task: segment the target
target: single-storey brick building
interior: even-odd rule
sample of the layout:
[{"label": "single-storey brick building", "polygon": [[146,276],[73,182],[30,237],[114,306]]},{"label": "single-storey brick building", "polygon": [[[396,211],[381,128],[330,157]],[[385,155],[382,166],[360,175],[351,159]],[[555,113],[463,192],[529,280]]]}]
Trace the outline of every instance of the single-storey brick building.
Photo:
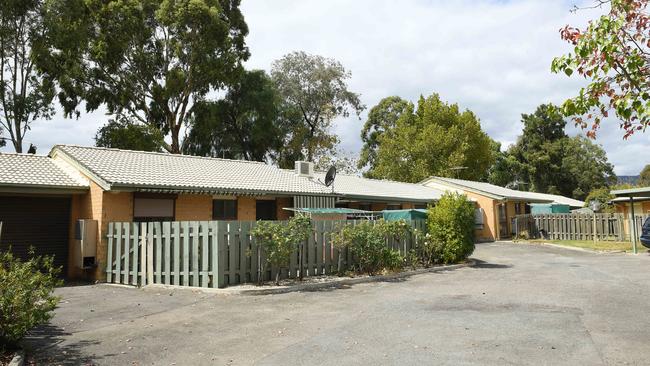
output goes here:
[{"label": "single-storey brick building", "polygon": [[[303,162],[296,164],[296,170],[281,169],[261,162],[257,162],[65,145],[56,145],[47,156],[0,154],[0,220],[4,226],[0,239],[0,248],[20,246],[25,253],[28,245],[35,245],[38,254],[54,254],[58,263],[64,265],[68,277],[83,277],[101,279],[105,274],[107,240],[106,235],[109,222],[240,220],[287,220],[292,213],[285,208],[324,208],[345,206],[374,210],[423,207],[439,198],[442,192],[421,185],[368,179],[340,174],[331,188],[324,185],[322,174],[313,172],[313,165]],[[80,249],[80,240],[90,240],[95,243],[92,264]],[[26,234],[36,229],[42,236],[38,241]],[[20,223],[16,218],[20,216],[28,218]],[[97,227],[94,231],[86,231],[88,227]]]},{"label": "single-storey brick building", "polygon": [[517,215],[530,213],[530,203],[556,203],[568,205],[572,208],[579,208],[584,206],[584,202],[563,196],[531,192],[519,191],[498,186],[489,183],[439,177],[432,177],[420,182],[425,186],[439,190],[463,193],[475,201],[478,209],[477,216],[477,222],[482,222],[482,225],[478,225],[476,232],[476,239],[482,241],[492,241],[512,237],[512,220]]}]

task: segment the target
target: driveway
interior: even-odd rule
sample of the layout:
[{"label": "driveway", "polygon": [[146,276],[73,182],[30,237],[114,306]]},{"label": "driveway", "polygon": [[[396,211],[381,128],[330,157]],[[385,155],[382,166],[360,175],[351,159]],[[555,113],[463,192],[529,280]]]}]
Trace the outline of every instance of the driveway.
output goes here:
[{"label": "driveway", "polygon": [[439,364],[462,365],[510,364],[553,365],[650,364],[650,255],[598,254],[543,246],[503,243],[479,244],[473,257],[480,261],[477,267],[415,276],[401,281],[363,284],[341,289],[260,296],[225,296],[186,290],[137,289],[107,285],[68,287],[57,291],[64,299],[50,325],[39,330],[28,341],[42,364],[185,365],[370,365]]}]

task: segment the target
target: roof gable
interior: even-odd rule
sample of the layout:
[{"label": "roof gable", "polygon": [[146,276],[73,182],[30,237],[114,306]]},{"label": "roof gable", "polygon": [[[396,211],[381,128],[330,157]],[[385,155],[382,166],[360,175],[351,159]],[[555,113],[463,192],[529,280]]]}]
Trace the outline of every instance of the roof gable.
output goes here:
[{"label": "roof gable", "polygon": [[7,187],[21,188],[73,190],[84,190],[89,187],[89,183],[78,175],[71,172],[63,166],[46,156],[27,154],[22,154],[0,153],[0,186]]}]

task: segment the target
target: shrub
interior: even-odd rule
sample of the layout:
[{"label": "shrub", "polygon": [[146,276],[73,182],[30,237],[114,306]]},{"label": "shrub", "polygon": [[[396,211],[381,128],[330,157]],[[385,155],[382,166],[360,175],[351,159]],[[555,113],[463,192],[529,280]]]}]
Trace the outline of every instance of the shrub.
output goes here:
[{"label": "shrub", "polygon": [[53,289],[63,283],[58,277],[61,269],[53,266],[53,257],[34,256],[33,251],[30,251],[30,258],[27,262],[13,256],[12,252],[8,251],[0,253],[0,349],[15,347],[28,331],[37,325],[45,323],[52,317],[52,312],[60,299],[53,295]]},{"label": "shrub", "polygon": [[[344,225],[339,232],[333,235],[332,240],[333,245],[341,251],[347,247],[351,252],[354,263],[347,264],[356,269],[356,272],[374,274],[384,269],[395,270],[400,268],[404,265],[404,260],[398,252],[387,247],[387,239],[386,232],[391,229],[382,221],[375,223],[367,221],[362,222],[356,225]],[[339,265],[342,259],[339,258]]]},{"label": "shrub", "polygon": [[427,222],[429,231],[425,246],[429,256],[429,260],[435,263],[454,263],[459,262],[467,258],[474,251],[474,204],[464,195],[456,193],[445,193],[434,207],[429,208]]},{"label": "shrub", "polygon": [[[251,231],[252,236],[256,239],[258,244],[266,254],[266,263],[260,263],[261,269],[261,273],[265,273],[267,263],[278,269],[275,280],[276,285],[279,285],[279,281],[280,269],[287,268],[289,264],[291,255],[298,246],[308,239],[309,235],[313,232],[311,221],[309,217],[302,215],[296,215],[285,224],[280,222],[260,221]],[[259,282],[262,283],[264,277],[259,275]]]}]

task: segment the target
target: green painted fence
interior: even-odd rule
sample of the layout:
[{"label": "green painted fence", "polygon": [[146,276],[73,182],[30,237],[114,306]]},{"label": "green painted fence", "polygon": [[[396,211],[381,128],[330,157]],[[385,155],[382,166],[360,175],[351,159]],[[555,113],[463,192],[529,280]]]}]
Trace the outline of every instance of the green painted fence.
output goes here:
[{"label": "green painted fence", "polygon": [[[553,240],[586,240],[613,241],[624,241],[631,240],[629,224],[631,220],[629,216],[616,213],[600,213],[596,214],[540,214],[518,215],[513,220],[513,233],[517,236],[527,235],[533,238],[543,238]],[[640,229],[647,215],[636,215],[635,220],[637,227],[637,233],[641,233]]]},{"label": "green painted fence", "polygon": [[[362,221],[313,221],[313,235],[292,253],[289,266],[281,269],[265,266],[266,261],[265,254],[250,233],[256,222],[250,221],[175,221],[146,223],[116,222],[109,223],[107,238],[107,282],[133,285],[160,284],[184,286],[222,288],[226,286],[259,281],[260,275],[264,281],[272,280],[279,270],[281,279],[298,277],[300,273],[300,256],[303,255],[303,276],[318,276],[346,270],[354,261],[347,248],[340,253],[331,243],[331,236],[345,225],[355,225]],[[415,248],[416,239],[414,233],[402,241],[388,240],[386,245],[404,254]],[[425,220],[414,220],[409,223],[422,234],[426,225]]]}]

